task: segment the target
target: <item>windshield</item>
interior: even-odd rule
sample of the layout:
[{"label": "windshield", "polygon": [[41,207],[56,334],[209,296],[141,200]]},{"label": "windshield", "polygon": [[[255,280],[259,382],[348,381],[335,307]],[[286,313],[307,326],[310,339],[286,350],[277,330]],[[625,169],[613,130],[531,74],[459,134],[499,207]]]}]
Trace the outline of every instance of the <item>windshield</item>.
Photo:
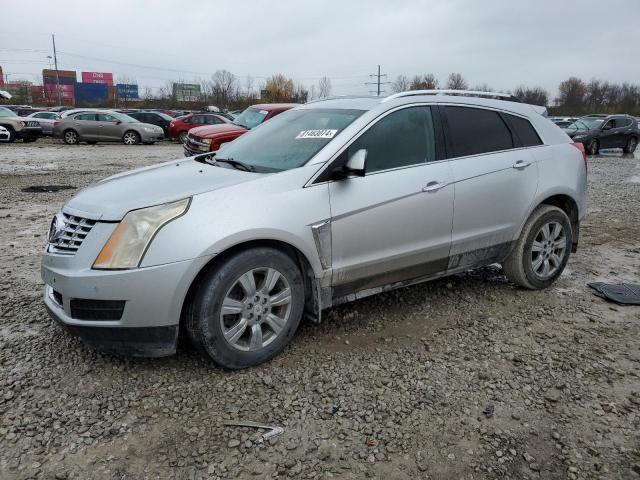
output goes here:
[{"label": "windshield", "polygon": [[249,107],[233,120],[233,123],[246,128],[249,129],[253,128],[263,122],[263,121],[269,112],[265,110],[260,110],[255,108]]},{"label": "windshield", "polygon": [[125,114],[124,114],[117,112],[109,112],[109,114],[116,118],[124,123],[141,123],[136,119]]},{"label": "windshield", "polygon": [[9,109],[2,107],[0,107],[0,117],[13,117],[17,116],[16,113]]},{"label": "windshield", "polygon": [[303,109],[283,112],[254,130],[227,144],[217,152],[215,160],[224,159],[229,159],[249,165],[259,172],[270,172],[288,170],[302,166],[327,144],[341,131],[364,112],[360,110],[334,109]]},{"label": "windshield", "polygon": [[593,130],[598,129],[605,119],[601,118],[593,117],[584,117],[577,120],[573,123],[567,127],[568,129],[583,130]]},{"label": "windshield", "polygon": [[155,113],[165,120],[170,121],[174,120],[174,118],[162,112],[153,112]]}]

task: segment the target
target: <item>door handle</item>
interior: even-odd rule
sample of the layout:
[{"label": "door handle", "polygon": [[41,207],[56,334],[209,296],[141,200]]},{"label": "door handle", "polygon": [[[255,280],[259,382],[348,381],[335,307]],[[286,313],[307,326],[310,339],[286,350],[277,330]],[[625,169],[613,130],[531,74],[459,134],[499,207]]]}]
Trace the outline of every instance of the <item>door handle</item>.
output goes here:
[{"label": "door handle", "polygon": [[441,189],[447,185],[446,183],[441,183],[437,181],[431,181],[421,190],[424,192],[435,192]]},{"label": "door handle", "polygon": [[526,162],[522,160],[518,160],[515,164],[512,165],[513,168],[518,169],[523,169],[531,165],[531,162]]}]

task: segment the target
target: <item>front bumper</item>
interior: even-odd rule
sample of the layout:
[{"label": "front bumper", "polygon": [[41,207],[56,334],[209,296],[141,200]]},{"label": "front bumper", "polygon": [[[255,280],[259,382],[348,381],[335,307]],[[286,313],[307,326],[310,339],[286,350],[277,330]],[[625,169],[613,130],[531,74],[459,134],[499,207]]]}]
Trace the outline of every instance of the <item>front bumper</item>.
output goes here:
[{"label": "front bumper", "polygon": [[163,141],[165,137],[163,132],[155,132],[149,133],[151,132],[142,131],[141,134],[141,141],[144,142],[150,142]]},{"label": "front bumper", "polygon": [[39,127],[24,127],[20,130],[16,132],[16,138],[20,139],[29,138],[39,138],[43,136],[43,131],[42,127],[38,126]]},{"label": "front bumper", "polygon": [[[112,353],[139,356],[163,356],[175,353],[180,317],[183,304],[192,280],[213,256],[199,257],[195,259],[156,266],[126,270],[93,270],[89,268],[68,268],[65,264],[71,256],[44,253],[41,272],[44,285],[44,302],[52,317],[72,333],[83,339],[87,344],[100,350]],[[107,320],[79,318],[78,310],[72,309],[72,301],[124,301],[124,308],[116,320],[112,316]]]}]

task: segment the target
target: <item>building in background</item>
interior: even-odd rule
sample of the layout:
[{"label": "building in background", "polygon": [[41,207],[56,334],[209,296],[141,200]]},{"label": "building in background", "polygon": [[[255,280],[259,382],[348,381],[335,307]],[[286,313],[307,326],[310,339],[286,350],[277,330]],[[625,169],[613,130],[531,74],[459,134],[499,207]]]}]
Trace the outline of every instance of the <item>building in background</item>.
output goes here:
[{"label": "building in background", "polygon": [[81,72],[82,83],[87,83],[104,84],[110,86],[114,86],[113,79],[113,73],[105,72]]}]

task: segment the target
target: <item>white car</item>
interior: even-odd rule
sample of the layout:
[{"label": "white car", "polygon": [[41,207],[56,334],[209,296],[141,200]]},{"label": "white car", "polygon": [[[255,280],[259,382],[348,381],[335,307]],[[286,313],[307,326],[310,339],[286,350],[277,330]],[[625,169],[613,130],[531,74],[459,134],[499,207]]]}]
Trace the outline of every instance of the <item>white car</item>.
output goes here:
[{"label": "white car", "polygon": [[10,137],[9,131],[5,128],[1,126],[0,127],[0,142],[8,142]]}]

